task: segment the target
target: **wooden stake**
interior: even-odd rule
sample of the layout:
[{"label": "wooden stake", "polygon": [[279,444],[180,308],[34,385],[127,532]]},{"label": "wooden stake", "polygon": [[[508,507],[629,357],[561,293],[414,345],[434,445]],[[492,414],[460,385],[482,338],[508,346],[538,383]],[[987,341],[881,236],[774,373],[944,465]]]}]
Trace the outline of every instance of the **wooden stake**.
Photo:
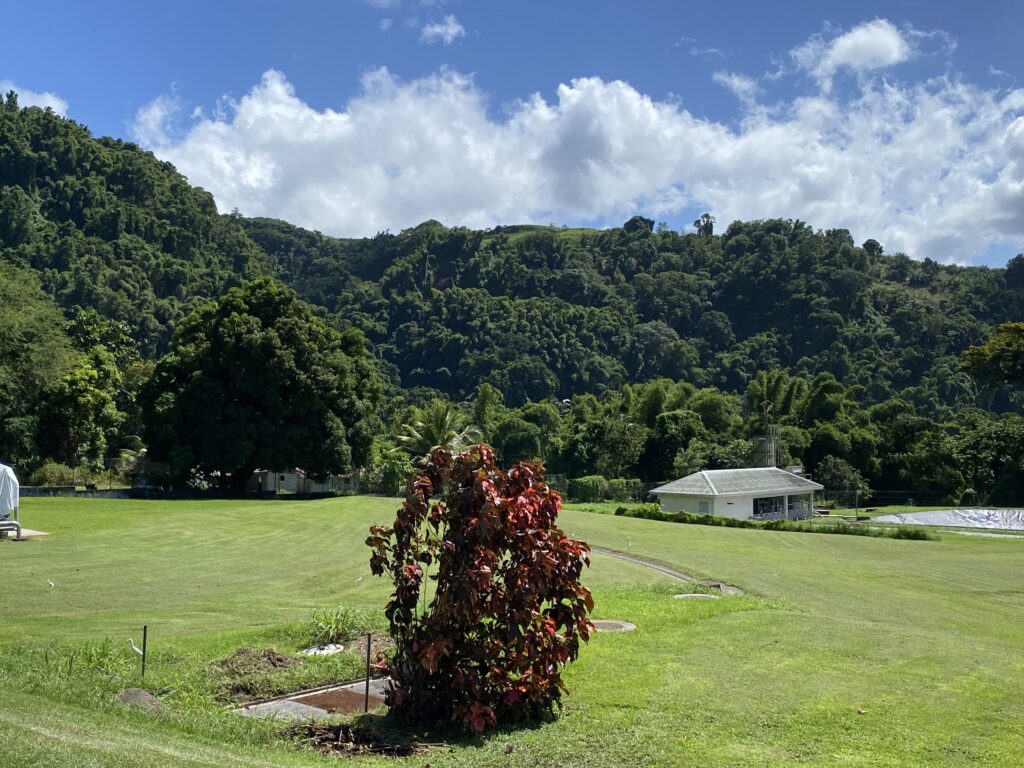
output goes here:
[{"label": "wooden stake", "polygon": [[368,713],[369,705],[370,677],[371,644],[372,633],[367,633],[367,639],[366,662],[366,677],[364,703],[364,713]]}]

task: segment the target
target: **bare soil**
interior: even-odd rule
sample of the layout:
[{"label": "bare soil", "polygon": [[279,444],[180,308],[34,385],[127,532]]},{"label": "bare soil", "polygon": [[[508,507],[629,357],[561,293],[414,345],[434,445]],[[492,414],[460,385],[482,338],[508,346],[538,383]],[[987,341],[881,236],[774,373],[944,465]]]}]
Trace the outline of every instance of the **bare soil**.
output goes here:
[{"label": "bare soil", "polygon": [[227,657],[211,665],[210,673],[221,680],[218,687],[219,694],[235,700],[243,700],[259,695],[262,691],[262,684],[266,675],[276,670],[286,668],[300,662],[271,649],[240,648]]},{"label": "bare soil", "polygon": [[420,743],[407,734],[370,728],[359,725],[305,723],[293,726],[289,732],[295,738],[308,744],[323,754],[344,755],[362,755],[371,754],[395,757],[404,757],[426,753],[430,745]]}]

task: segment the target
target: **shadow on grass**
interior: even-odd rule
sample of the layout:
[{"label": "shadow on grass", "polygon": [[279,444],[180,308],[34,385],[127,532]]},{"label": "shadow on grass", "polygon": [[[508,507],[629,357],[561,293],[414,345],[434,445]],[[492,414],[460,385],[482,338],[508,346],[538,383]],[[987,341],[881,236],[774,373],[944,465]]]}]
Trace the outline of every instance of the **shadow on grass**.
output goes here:
[{"label": "shadow on grass", "polygon": [[330,754],[366,755],[371,754],[395,757],[404,757],[422,754],[437,749],[474,748],[483,747],[493,738],[527,730],[536,730],[558,718],[555,714],[519,723],[507,724],[483,734],[471,734],[452,725],[438,724],[418,726],[401,722],[389,714],[370,713],[359,716],[348,723],[303,723],[292,726],[288,731],[292,737],[320,752]]}]

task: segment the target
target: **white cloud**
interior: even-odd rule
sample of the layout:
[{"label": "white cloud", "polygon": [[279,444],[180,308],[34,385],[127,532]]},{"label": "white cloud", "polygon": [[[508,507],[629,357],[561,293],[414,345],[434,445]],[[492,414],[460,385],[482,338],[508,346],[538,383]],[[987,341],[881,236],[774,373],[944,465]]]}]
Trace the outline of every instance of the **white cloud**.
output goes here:
[{"label": "white cloud", "polygon": [[420,41],[429,44],[440,42],[448,46],[457,39],[465,36],[465,29],[453,14],[449,14],[440,22],[429,23],[423,26],[420,33]]},{"label": "white cloud", "polygon": [[221,210],[276,217],[335,235],[354,236],[409,227],[429,218],[474,227],[530,222],[621,222],[634,213],[669,218],[696,207],[711,211],[722,224],[736,219],[799,218],[821,228],[847,228],[859,242],[873,236],[890,252],[902,250],[918,258],[969,261],[994,246],[1020,248],[1024,243],[1024,90],[989,90],[945,76],[903,85],[865,76],[853,95],[810,94],[772,105],[754,104],[754,82],[733,73],[718,74],[719,81],[749,99],[737,125],[697,118],[676,101],[656,101],[623,82],[584,77],[558,87],[554,100],[536,95],[510,106],[501,120],[490,116],[487,98],[468,77],[451,70],[405,82],[383,69],[365,74],[359,95],[338,109],[316,109],[302,100],[281,72],[271,71],[240,101],[225,101],[222,112],[190,123],[182,113],[177,135],[166,123],[177,96],[163,97],[139,111],[137,136],[196,183],[213,192]]},{"label": "white cloud", "polygon": [[757,82],[753,78],[737,73],[721,71],[715,71],[712,76],[713,81],[730,90],[744,106],[749,107],[755,103],[759,88]]},{"label": "white cloud", "polygon": [[891,66],[908,60],[913,52],[911,45],[900,31],[890,22],[883,18],[860,24],[849,31],[829,40],[821,35],[814,36],[805,44],[793,50],[791,54],[797,65],[811,73],[826,92],[830,90],[834,75],[840,70],[845,68],[857,73],[863,73]]},{"label": "white cloud", "polygon": [[720,48],[714,47],[703,47],[692,46],[688,52],[691,57],[707,59],[713,57],[723,58],[727,55]]},{"label": "white cloud", "polygon": [[378,26],[381,31],[386,31],[392,26],[393,22],[393,18],[385,18],[380,21]]},{"label": "white cloud", "polygon": [[17,92],[19,105],[23,107],[35,106],[43,108],[50,107],[57,115],[66,116],[69,102],[52,92],[38,92],[23,88],[6,79],[0,79],[0,95],[5,95],[12,90]]},{"label": "white cloud", "polygon": [[[169,94],[159,96],[138,110],[130,127],[130,134],[141,144],[155,148],[166,146],[173,142],[170,133],[170,126],[174,118],[181,111],[181,101],[173,91]],[[202,108],[197,107],[192,113],[193,119],[202,119]]]}]

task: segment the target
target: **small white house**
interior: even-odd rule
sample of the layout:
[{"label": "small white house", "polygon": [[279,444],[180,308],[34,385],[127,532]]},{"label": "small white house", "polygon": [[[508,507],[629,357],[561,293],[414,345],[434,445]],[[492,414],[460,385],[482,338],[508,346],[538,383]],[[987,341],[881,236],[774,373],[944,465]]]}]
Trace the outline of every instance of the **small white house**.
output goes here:
[{"label": "small white house", "polygon": [[249,490],[290,494],[355,493],[359,491],[359,478],[357,473],[346,475],[330,475],[322,480],[315,480],[300,469],[276,471],[257,470],[249,480]]},{"label": "small white house", "polygon": [[790,471],[769,467],[701,471],[653,489],[650,494],[656,495],[664,511],[716,516],[744,520],[805,519],[812,515],[814,492],[823,490],[823,486]]}]

